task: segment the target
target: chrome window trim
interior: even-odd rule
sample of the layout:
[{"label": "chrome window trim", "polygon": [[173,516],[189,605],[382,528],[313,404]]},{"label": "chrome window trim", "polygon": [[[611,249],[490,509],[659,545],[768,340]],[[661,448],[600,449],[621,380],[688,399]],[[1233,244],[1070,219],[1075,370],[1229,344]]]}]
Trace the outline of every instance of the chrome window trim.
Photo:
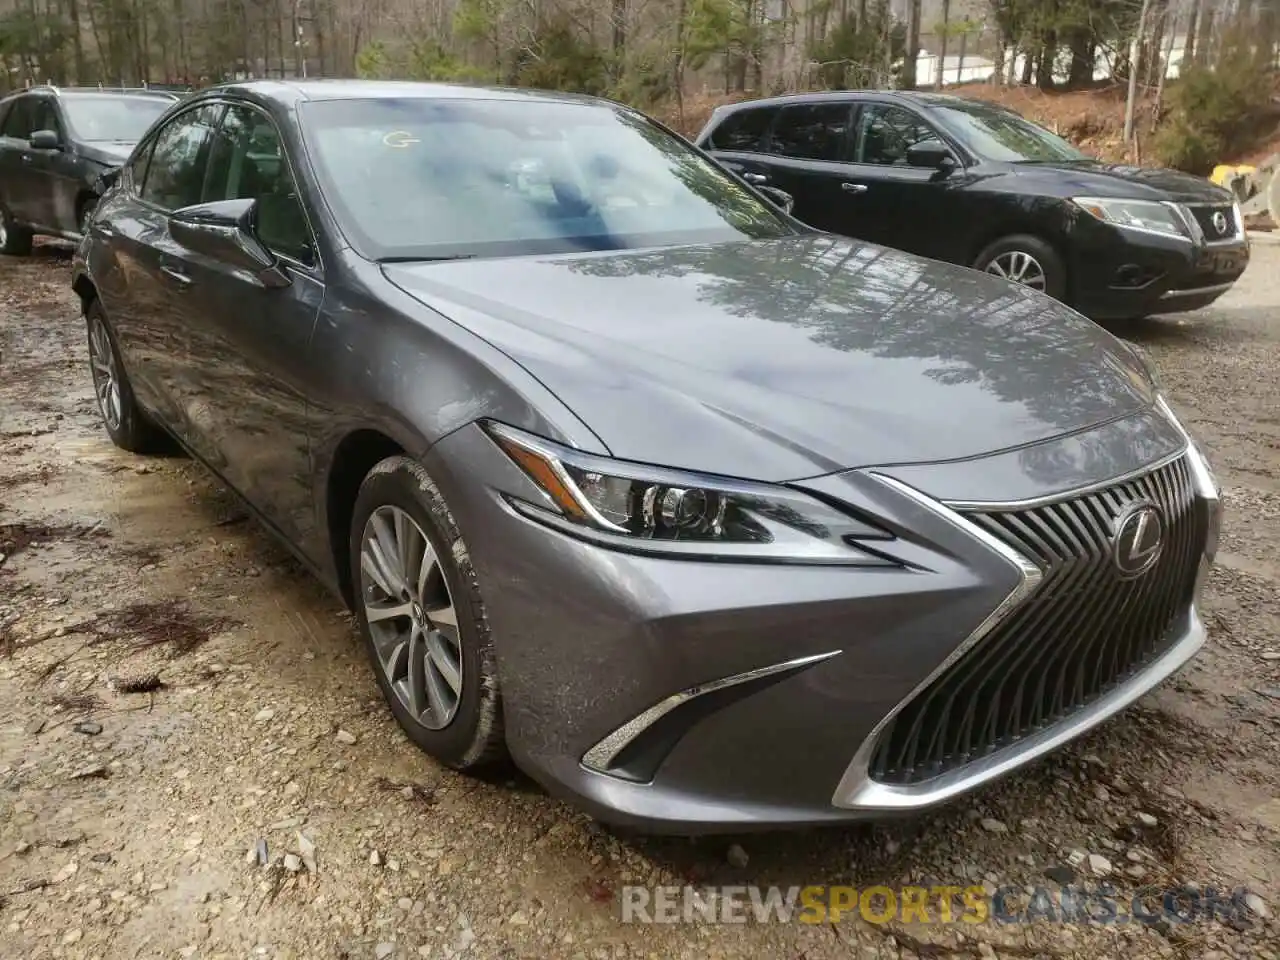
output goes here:
[{"label": "chrome window trim", "polygon": [[[842,809],[910,809],[927,805],[968,789],[972,785],[998,775],[993,773],[985,775],[975,769],[981,762],[966,765],[953,773],[910,787],[902,787],[879,783],[871,778],[869,766],[879,738],[892,719],[937,678],[1000,624],[1038,588],[1043,578],[1041,570],[1027,558],[950,507],[889,476],[873,472],[872,477],[958,528],[1008,562],[1019,575],[1018,581],[1008,594],[974,630],[891,710],[882,718],[862,742],[838,784],[832,799],[833,806]],[[1019,757],[1013,765],[1023,762]]]},{"label": "chrome window trim", "polygon": [[581,766],[589,771],[619,779],[607,769],[626,747],[657,721],[676,708],[700,696],[761,678],[817,664],[840,654],[840,649],[765,666],[694,686],[663,699],[615,730],[588,750],[581,759]]}]

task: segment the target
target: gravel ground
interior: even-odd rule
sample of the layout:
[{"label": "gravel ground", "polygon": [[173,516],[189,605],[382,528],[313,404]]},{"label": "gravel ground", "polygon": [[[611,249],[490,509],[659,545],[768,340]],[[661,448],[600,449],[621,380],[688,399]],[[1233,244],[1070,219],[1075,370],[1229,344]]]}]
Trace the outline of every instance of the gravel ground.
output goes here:
[{"label": "gravel ground", "polygon": [[[140,460],[114,449],[97,421],[65,249],[44,246],[29,260],[0,259],[0,617],[0,957],[358,957],[719,958],[1060,957],[1280,957],[1280,890],[1280,478],[1280,245],[1259,243],[1245,278],[1210,311],[1131,325],[1121,332],[1151,349],[1176,404],[1212,450],[1229,510],[1221,558],[1206,597],[1210,644],[1179,677],[1085,741],[983,793],[925,818],[818,832],[697,840],[619,838],[520,779],[479,782],[443,770],[404,740],[381,703],[349,618],[199,467],[180,457]],[[998,888],[1110,883],[1125,900],[1141,888],[1193,884],[1249,891],[1244,913],[1191,923],[870,923],[622,924],[620,894],[626,884],[882,884],[894,888],[921,882]]]}]

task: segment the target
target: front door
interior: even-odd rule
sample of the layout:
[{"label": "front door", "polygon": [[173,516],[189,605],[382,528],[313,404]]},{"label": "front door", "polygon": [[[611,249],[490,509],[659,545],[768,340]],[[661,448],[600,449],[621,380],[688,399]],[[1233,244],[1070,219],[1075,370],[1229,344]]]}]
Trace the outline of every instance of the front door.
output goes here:
[{"label": "front door", "polygon": [[963,177],[959,172],[945,177],[938,170],[909,166],[906,152],[914,143],[942,138],[924,118],[913,110],[896,104],[868,102],[862,104],[855,125],[851,163],[847,170],[848,180],[858,192],[859,206],[864,232],[859,234],[880,244],[927,256],[936,256],[944,246],[947,233],[956,229],[956,224],[949,221],[950,211],[949,195]]},{"label": "front door", "polygon": [[34,95],[26,95],[18,98],[11,104],[5,116],[3,127],[0,132],[0,196],[14,221],[25,223],[35,223],[40,200],[36,193],[36,182],[30,139],[39,99]]},{"label": "front door", "polygon": [[258,239],[276,255],[291,281],[287,287],[269,287],[247,272],[170,242],[171,267],[179,279],[172,279],[174,303],[181,303],[183,358],[172,379],[175,398],[184,414],[193,445],[221,474],[291,540],[300,542],[314,524],[305,387],[308,349],[325,291],[312,235],[278,129],[268,114],[249,104],[232,103],[214,133],[203,183],[202,202],[236,199],[256,200],[255,228]]}]

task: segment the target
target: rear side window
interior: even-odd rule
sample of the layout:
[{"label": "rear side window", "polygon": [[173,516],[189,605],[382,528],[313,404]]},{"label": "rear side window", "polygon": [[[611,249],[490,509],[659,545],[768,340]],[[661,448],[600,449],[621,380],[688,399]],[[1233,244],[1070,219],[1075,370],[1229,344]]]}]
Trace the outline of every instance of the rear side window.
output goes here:
[{"label": "rear side window", "polygon": [[42,130],[47,130],[55,132],[61,137],[63,132],[55,103],[50,98],[39,98],[35,108],[32,126],[33,131]]},{"label": "rear side window", "polygon": [[772,139],[772,152],[782,156],[825,161],[838,161],[844,159],[846,142],[850,125],[851,105],[847,103],[824,103],[784,107],[774,129]]},{"label": "rear side window", "polygon": [[33,130],[35,98],[31,96],[24,96],[16,99],[12,104],[7,114],[2,132],[4,136],[28,141]]},{"label": "rear side window", "polygon": [[776,108],[743,109],[732,113],[712,131],[708,144],[709,148],[715,150],[750,152],[764,152],[766,148],[765,143],[771,122],[776,112]]}]

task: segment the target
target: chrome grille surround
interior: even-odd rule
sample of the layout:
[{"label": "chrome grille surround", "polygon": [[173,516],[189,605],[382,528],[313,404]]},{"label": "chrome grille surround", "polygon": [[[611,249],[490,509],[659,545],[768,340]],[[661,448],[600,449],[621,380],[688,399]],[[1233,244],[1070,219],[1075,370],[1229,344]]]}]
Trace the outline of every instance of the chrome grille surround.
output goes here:
[{"label": "chrome grille surround", "polygon": [[[1182,667],[1201,648],[1205,634],[1193,600],[1209,561],[1205,540],[1218,515],[1218,489],[1201,453],[1162,398],[1157,405],[1183,434],[1187,446],[1172,457],[1115,480],[1036,501],[1006,504],[942,503],[882,473],[876,478],[991,546],[1023,574],[1009,599],[883,719],[859,747],[831,799],[836,808],[885,811],[921,809],[971,790],[1059,747],[1129,705]],[[1036,716],[1034,704],[1024,699],[1029,689],[1051,694],[1039,704],[1039,725],[1006,731],[1010,736],[982,744],[965,759],[941,757],[930,770],[892,779],[893,750],[905,746],[917,716],[939,702],[938,690],[960,693],[967,680],[981,693],[984,677],[974,664],[1005,662],[995,657],[1017,657],[1024,666],[1064,664],[1069,668],[1052,687],[1024,669],[1020,686],[1009,685],[994,714],[997,719]],[[1145,576],[1127,581],[1131,595],[1106,590],[1106,577],[1092,560],[1101,548],[1110,556],[1110,539],[1098,546],[1096,533],[1082,541],[1083,529],[1106,529],[1102,522],[1143,497],[1159,504],[1168,512],[1167,542],[1159,564]],[[1076,623],[1075,643],[1067,652],[1049,643],[1017,643],[1020,631],[1049,623],[1056,609],[1066,624]],[[1027,539],[1018,515],[1032,512],[1055,536]],[[1104,625],[1109,612],[1120,618],[1107,632],[1090,637],[1077,626]],[[1043,546],[1083,545],[1093,538],[1092,549],[1065,551],[1065,560]],[[1134,629],[1158,621],[1170,602],[1174,609],[1162,631]],[[1071,539],[1061,525],[1065,515],[1073,520]],[[1080,656],[1101,650],[1097,664]],[[1058,589],[1040,589],[1051,576]],[[992,710],[972,713],[986,721]],[[963,726],[953,728],[953,743]],[[1124,663],[1125,654],[1140,658]]]}]

